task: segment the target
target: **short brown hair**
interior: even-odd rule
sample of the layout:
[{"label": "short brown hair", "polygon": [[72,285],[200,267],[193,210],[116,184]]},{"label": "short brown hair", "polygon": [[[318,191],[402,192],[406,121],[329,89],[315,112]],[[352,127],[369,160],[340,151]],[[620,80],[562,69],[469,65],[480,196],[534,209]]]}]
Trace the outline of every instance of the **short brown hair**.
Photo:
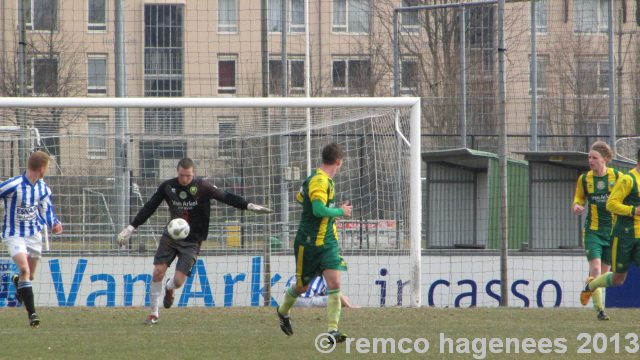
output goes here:
[{"label": "short brown hair", "polygon": [[31,170],[38,170],[42,168],[47,168],[49,164],[50,160],[50,156],[43,151],[37,150],[30,155],[28,161],[28,168]]},{"label": "short brown hair", "polygon": [[178,162],[176,170],[178,170],[178,168],[186,169],[190,169],[194,167],[194,163],[192,159],[188,158],[183,158]]},{"label": "short brown hair", "polygon": [[604,159],[608,162],[613,158],[613,154],[612,150],[606,142],[599,140],[592,144],[591,149],[593,151],[595,151],[601,154]]},{"label": "short brown hair", "polygon": [[323,148],[322,153],[322,162],[327,165],[331,165],[335,164],[337,160],[340,160],[344,158],[344,153],[342,149],[338,144],[334,142],[327,145]]}]

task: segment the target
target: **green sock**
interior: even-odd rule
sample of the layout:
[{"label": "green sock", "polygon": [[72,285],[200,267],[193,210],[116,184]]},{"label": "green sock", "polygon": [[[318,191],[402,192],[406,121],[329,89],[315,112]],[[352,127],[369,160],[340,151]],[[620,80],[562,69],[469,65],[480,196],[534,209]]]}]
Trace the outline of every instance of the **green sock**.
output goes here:
[{"label": "green sock", "polygon": [[590,282],[588,286],[590,290],[594,290],[598,288],[603,288],[610,287],[612,284],[612,278],[613,274],[612,272],[608,272],[606,273],[601,275],[592,281]]},{"label": "green sock", "polygon": [[600,311],[604,310],[602,299],[603,288],[598,288],[593,291],[592,296],[593,306],[596,311]]},{"label": "green sock", "polygon": [[335,289],[328,292],[327,313],[328,331],[338,330],[338,324],[341,312],[340,289]]},{"label": "green sock", "polygon": [[299,295],[293,290],[293,287],[289,287],[287,291],[285,292],[285,296],[283,302],[278,308],[278,312],[282,315],[288,314],[295,303]]}]

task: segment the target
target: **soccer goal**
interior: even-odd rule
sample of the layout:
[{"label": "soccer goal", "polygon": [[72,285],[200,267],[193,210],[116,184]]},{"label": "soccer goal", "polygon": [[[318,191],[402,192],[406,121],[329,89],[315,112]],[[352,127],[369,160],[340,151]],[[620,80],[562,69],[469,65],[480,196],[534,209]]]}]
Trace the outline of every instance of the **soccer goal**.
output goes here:
[{"label": "soccer goal", "polygon": [[[346,150],[345,162],[335,178],[336,203],[349,200],[354,207],[353,217],[337,221],[341,252],[349,267],[342,280],[343,291],[354,303],[365,306],[420,306],[421,298],[420,98],[397,98],[0,98],[0,121],[38,132],[40,139],[38,147],[50,153],[54,160],[45,179],[52,189],[56,210],[66,229],[62,235],[50,236],[50,251],[46,252],[35,283],[38,304],[54,306],[143,306],[149,300],[144,298],[151,279],[152,257],[169,215],[163,205],[134,235],[129,249],[119,249],[114,236],[148,200],[162,180],[175,177],[177,161],[185,156],[194,159],[196,176],[211,180],[217,186],[274,209],[274,215],[256,215],[216,203],[212,206],[209,236],[188,281],[177,295],[177,306],[262,306],[276,303],[296,273],[292,247],[301,211],[294,196],[311,170],[320,165],[322,146],[335,141]],[[19,173],[24,167],[24,155],[35,148],[26,138],[11,142],[10,160],[3,168],[2,180]]]}]

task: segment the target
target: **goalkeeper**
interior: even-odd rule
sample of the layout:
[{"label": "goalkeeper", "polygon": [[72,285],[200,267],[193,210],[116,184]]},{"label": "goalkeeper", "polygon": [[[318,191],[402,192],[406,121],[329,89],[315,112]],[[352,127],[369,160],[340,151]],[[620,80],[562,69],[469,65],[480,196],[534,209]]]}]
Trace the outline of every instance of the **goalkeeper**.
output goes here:
[{"label": "goalkeeper", "polygon": [[306,292],[312,279],[319,275],[324,276],[328,289],[327,312],[327,320],[328,332],[337,343],[346,340],[347,335],[337,330],[341,311],[340,290],[340,271],[346,270],[346,265],[339,253],[335,217],[351,217],[352,207],[347,201],[335,209],[334,200],[334,177],[342,165],[344,154],[341,148],[333,142],[322,149],[322,164],[306,179],[295,199],[303,206],[300,222],[294,244],[294,252],[296,264],[296,284],[292,286],[286,291],[283,302],[277,309],[277,313],[282,331],[289,336],[293,334],[290,316],[290,311],[300,294]]},{"label": "goalkeeper", "polygon": [[165,229],[162,235],[154,257],[154,268],[152,282],[150,286],[150,304],[151,310],[145,321],[146,325],[158,323],[159,315],[159,299],[162,293],[164,276],[168,268],[176,257],[178,257],[175,274],[172,278],[168,279],[164,285],[165,293],[163,300],[164,308],[170,308],[174,300],[174,290],[182,286],[196,261],[202,241],[206,240],[208,234],[211,205],[212,199],[242,210],[248,210],[258,213],[272,213],[271,209],[250,203],[242,197],[222,190],[206,180],[195,178],[194,162],[188,158],[183,158],[177,164],[177,177],[162,182],[150,199],[143,206],[128,226],[121,231],[117,237],[119,245],[123,247],[128,246],[131,237],[135,229],[146,222],[149,217],[153,214],[164,200],[168,205],[171,219],[180,217],[186,220],[190,226],[190,233],[184,240],[173,240]]}]

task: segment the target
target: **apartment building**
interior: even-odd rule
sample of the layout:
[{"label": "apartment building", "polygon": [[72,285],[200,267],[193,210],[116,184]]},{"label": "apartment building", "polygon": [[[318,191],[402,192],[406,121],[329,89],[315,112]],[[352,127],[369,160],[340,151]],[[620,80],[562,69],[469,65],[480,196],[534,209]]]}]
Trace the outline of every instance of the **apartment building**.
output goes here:
[{"label": "apartment building", "polygon": [[[308,0],[310,78],[305,78],[305,0],[154,0],[124,0],[124,41],[127,95],[131,97],[239,97],[272,96],[303,96],[308,84],[312,96],[390,96],[394,94],[393,32],[393,8],[432,3],[414,0]],[[1,96],[67,96],[96,97],[115,96],[114,2],[105,0],[23,0],[24,25],[19,23],[19,0],[4,0],[0,20]],[[537,0],[538,127],[541,135],[607,134],[609,69],[607,56],[608,0]],[[399,68],[399,94],[432,98],[423,108],[425,134],[458,136],[460,105],[459,11],[430,10],[400,13]],[[130,155],[136,176],[159,176],[173,159],[187,153],[188,140],[193,133],[231,136],[244,130],[252,119],[240,117],[231,110],[206,114],[207,121],[192,123],[198,116],[179,108],[129,110],[129,131],[133,138]],[[97,173],[111,171],[115,151],[109,137],[114,134],[114,112],[104,110],[76,111],[66,108],[64,112],[29,111],[22,125],[37,128],[49,150],[55,155],[60,169],[69,166],[98,169]],[[497,132],[497,13],[494,5],[466,7],[466,65],[469,135],[487,136],[487,144]],[[508,133],[528,135],[531,112],[530,67],[530,3],[508,1],[505,16]],[[614,1],[617,64],[620,104],[618,123],[621,133],[633,132],[638,111],[634,98],[637,79],[637,1]],[[25,66],[17,66],[21,28],[24,34]],[[15,124],[18,120],[6,112],[1,125]],[[441,145],[455,147],[456,139]],[[20,86],[20,73],[25,74],[24,86]],[[283,22],[283,5],[287,11]]]}]

